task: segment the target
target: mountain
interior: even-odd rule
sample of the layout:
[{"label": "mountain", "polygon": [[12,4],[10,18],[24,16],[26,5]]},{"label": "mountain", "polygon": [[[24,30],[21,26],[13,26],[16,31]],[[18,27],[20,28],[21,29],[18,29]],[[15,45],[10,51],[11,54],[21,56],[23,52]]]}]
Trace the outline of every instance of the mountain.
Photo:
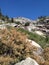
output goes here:
[{"label": "mountain", "polygon": [[33,20],[23,17],[22,17],[13,18],[15,19],[13,20],[17,22],[18,20],[20,23],[24,22],[22,23],[31,22],[35,22],[35,20]]},{"label": "mountain", "polygon": [[[30,65],[28,64],[33,65],[49,65],[49,34],[47,35],[47,30],[48,32],[49,33],[49,28],[47,29],[46,26],[49,25],[49,20],[47,17],[46,20],[44,16],[44,18],[42,17],[38,19],[40,20],[33,20],[23,17],[12,18],[8,18],[6,15],[6,17],[2,15],[0,15],[0,64],[3,65],[16,65],[14,64],[19,65],[27,65],[25,64]],[[46,30],[46,34],[45,32]]]}]

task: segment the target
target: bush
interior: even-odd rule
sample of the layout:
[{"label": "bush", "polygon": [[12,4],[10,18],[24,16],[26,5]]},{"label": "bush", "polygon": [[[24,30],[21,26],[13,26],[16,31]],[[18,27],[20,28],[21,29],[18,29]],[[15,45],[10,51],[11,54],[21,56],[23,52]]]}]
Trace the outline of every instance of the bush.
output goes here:
[{"label": "bush", "polygon": [[[19,29],[19,31],[18,31],[18,29],[15,28],[7,28],[3,30],[0,30],[0,36],[1,38],[0,38],[0,64],[2,64],[2,65],[11,65],[21,61],[25,59],[28,57],[34,58],[40,64],[41,63],[42,64],[41,60],[40,60],[40,57],[36,55],[33,54],[33,51],[36,51],[38,49],[36,47],[32,46],[29,42],[26,42],[27,37],[26,36],[25,34],[31,35],[29,36],[29,39],[30,37],[38,42],[43,39],[43,37],[38,36],[36,34],[34,34],[22,29]],[[46,50],[45,49],[43,54],[44,56],[45,61],[47,61],[47,63],[45,62],[45,64],[44,65],[48,64],[48,61],[49,61],[49,56],[48,56],[49,52],[48,52],[49,51],[48,48]],[[22,32],[19,32],[20,30],[26,33],[24,34]],[[36,38],[38,38],[36,39]],[[46,54],[46,53],[48,53]],[[31,36],[32,36],[32,37]],[[45,57],[46,56],[46,57]]]},{"label": "bush", "polygon": [[[8,65],[9,64],[10,65],[11,62],[11,65],[13,61],[13,63],[18,62],[25,59],[27,56],[31,56],[31,53],[33,54],[33,52],[32,52],[30,53],[31,50],[34,50],[30,48],[35,48],[28,42],[26,42],[26,37],[27,39],[26,35],[23,34],[19,32],[14,28],[8,28],[4,30],[0,30],[0,35],[2,38],[0,40],[0,61],[2,64],[2,65],[6,64],[4,65]],[[4,34],[3,35],[3,33],[4,33]],[[29,44],[29,45],[28,46],[28,44]],[[1,59],[2,58],[4,59]]]},{"label": "bush", "polygon": [[26,21],[25,26],[29,26],[30,24],[31,23],[27,22]]},{"label": "bush", "polygon": [[19,25],[20,24],[22,24],[18,21],[16,22],[15,23]]}]

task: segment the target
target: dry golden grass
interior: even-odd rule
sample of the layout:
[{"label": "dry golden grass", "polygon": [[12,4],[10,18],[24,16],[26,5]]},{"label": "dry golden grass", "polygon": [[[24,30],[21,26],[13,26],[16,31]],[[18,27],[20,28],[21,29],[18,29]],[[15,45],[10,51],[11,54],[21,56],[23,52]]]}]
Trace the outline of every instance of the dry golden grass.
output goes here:
[{"label": "dry golden grass", "polygon": [[[37,49],[37,48],[33,46],[28,42],[26,42],[27,36],[22,33],[19,32],[14,28],[7,29],[7,28],[3,30],[0,30],[0,63],[2,63],[2,65],[8,65],[13,62],[16,63],[14,62],[18,62],[28,57],[34,58],[40,65],[44,65],[45,63],[45,65],[49,63],[47,62],[42,62],[40,59],[40,56],[34,55],[33,52],[34,51],[38,50]],[[47,53],[49,53],[46,51],[49,50],[47,47],[47,50],[44,50],[45,51],[44,54],[44,58],[46,56],[47,59],[45,60],[47,61],[48,57],[49,57]],[[49,60],[48,59],[48,61],[49,61]]]},{"label": "dry golden grass", "polygon": [[43,54],[45,61],[44,65],[49,65],[49,47],[45,47],[47,48],[44,48],[44,53]]},{"label": "dry golden grass", "polygon": [[[1,38],[0,38],[0,47],[3,48],[0,50],[0,60],[2,60],[2,62],[5,62],[6,63],[6,61],[9,61],[12,60],[12,59],[15,60],[16,59],[16,62],[21,61],[22,59],[25,59],[26,57],[30,56],[30,54],[31,52],[30,52],[33,48],[34,50],[36,49],[35,47],[32,47],[32,45],[31,46],[29,42],[26,42],[26,39],[27,39],[26,35],[23,34],[19,32],[16,29],[12,28],[12,29],[4,29],[4,30],[0,30],[0,36]],[[32,52],[32,54],[34,53]],[[8,55],[9,57],[7,57]],[[6,56],[4,57],[4,56]],[[3,60],[2,59],[3,59]],[[5,60],[4,60],[5,59]],[[1,61],[0,61],[1,62]],[[12,62],[12,61],[11,61]],[[8,63],[7,63],[8,64]]]}]

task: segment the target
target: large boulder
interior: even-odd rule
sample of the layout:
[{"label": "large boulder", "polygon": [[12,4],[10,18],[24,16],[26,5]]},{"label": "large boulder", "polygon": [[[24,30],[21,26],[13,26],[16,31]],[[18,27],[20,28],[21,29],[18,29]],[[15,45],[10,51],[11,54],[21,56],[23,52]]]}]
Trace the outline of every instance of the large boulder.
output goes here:
[{"label": "large boulder", "polygon": [[32,40],[28,39],[26,39],[26,42],[28,42],[33,46],[37,48],[37,50],[32,52],[34,53],[35,51],[36,55],[41,55],[43,53],[43,49],[42,48],[39,44]]},{"label": "large boulder", "polygon": [[20,62],[15,64],[16,65],[39,65],[35,60],[29,57],[24,60]]}]

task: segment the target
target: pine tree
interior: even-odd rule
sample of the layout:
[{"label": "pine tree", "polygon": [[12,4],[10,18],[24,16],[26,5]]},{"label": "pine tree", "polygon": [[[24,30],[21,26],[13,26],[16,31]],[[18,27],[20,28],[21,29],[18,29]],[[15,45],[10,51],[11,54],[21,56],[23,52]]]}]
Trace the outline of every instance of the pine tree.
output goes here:
[{"label": "pine tree", "polygon": [[1,7],[0,10],[0,19],[2,16]]}]

